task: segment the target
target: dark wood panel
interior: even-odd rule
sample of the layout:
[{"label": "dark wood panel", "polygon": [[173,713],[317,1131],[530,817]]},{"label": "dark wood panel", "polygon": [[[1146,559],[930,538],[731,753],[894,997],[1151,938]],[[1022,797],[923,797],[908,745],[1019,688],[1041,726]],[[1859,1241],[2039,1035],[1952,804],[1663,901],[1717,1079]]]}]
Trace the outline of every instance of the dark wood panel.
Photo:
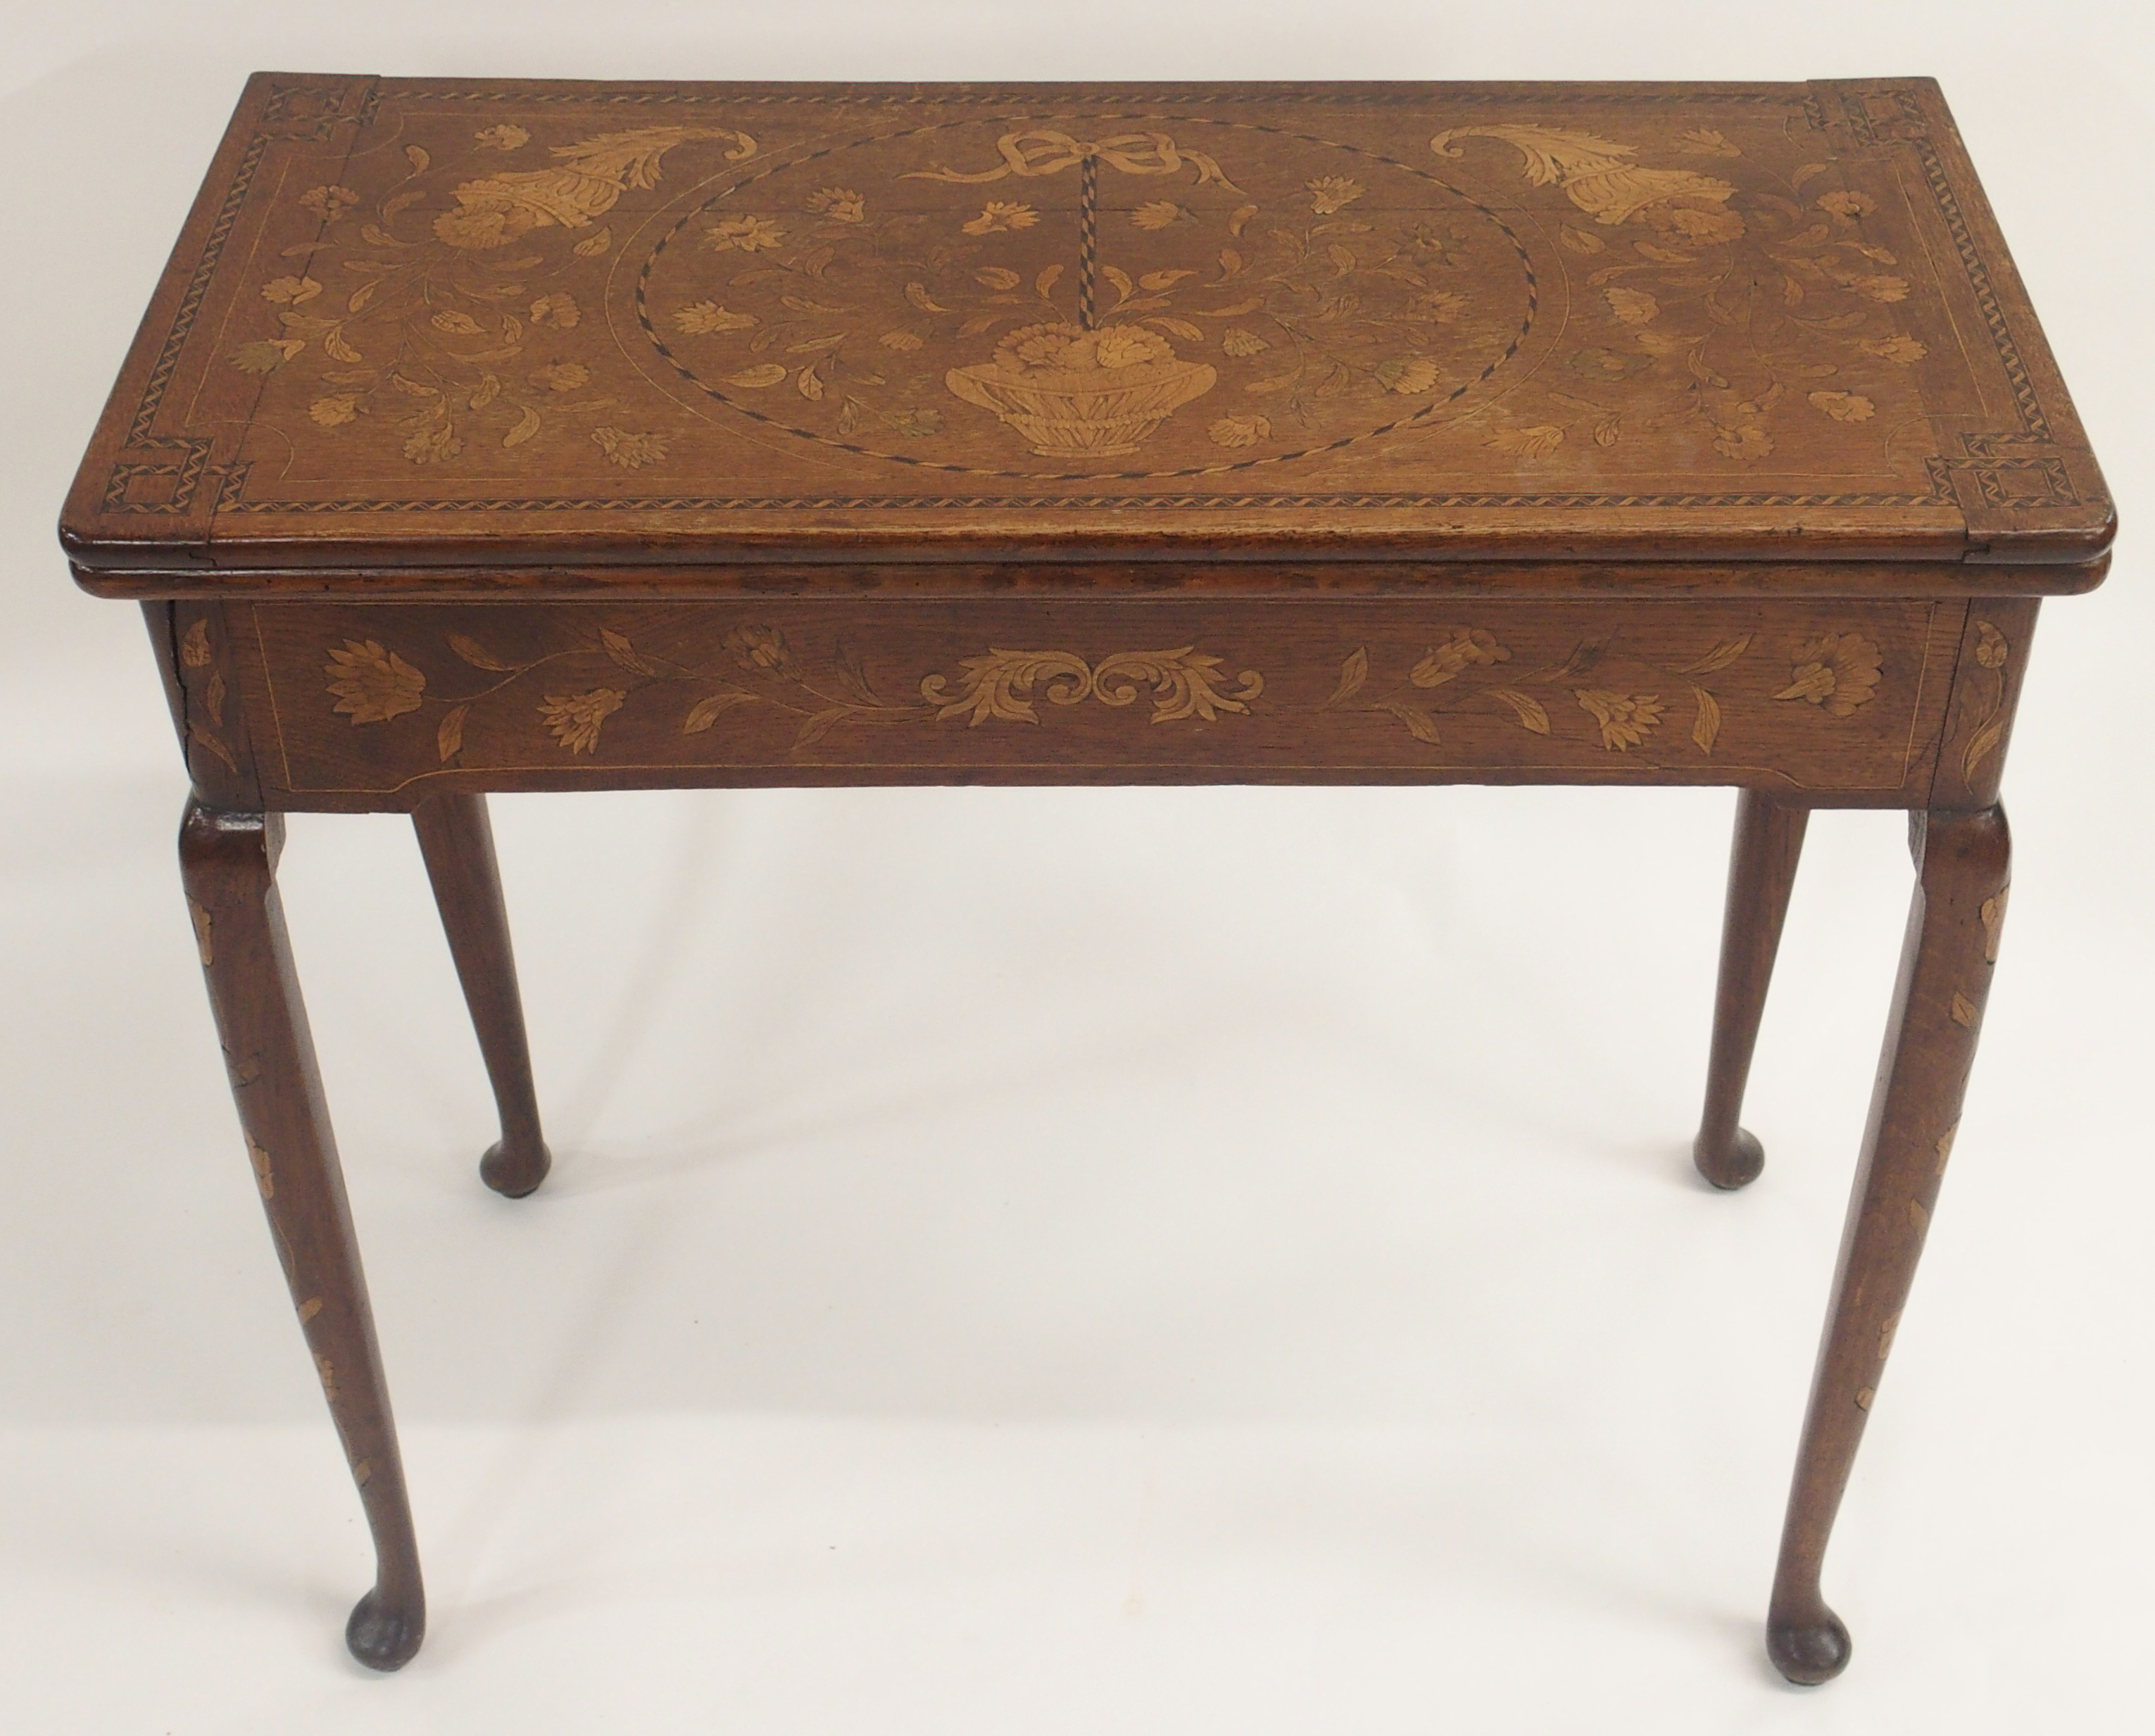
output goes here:
[{"label": "dark wood panel", "polygon": [[260,605],[223,609],[263,776],[275,805],[410,806],[438,787],[517,789],[663,784],[1240,781],[1542,781],[1747,784],[1828,797],[1920,803],[1927,791],[1966,606],[1921,602],[1416,604],[1317,601],[1221,603],[1036,601],[607,607]]}]

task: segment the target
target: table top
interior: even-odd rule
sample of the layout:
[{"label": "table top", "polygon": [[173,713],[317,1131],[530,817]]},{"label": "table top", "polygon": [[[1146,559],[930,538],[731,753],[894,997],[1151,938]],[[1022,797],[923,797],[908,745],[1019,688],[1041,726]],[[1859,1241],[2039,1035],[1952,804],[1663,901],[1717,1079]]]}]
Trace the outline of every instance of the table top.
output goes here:
[{"label": "table top", "polygon": [[67,502],[61,533],[84,583],[140,596],[205,576],[424,569],[875,561],[1881,561],[2045,566],[2025,589],[2082,589],[2115,525],[2101,476],[1940,93],[1926,79],[1740,84],[796,85],[457,81],[259,74],[248,85]]}]

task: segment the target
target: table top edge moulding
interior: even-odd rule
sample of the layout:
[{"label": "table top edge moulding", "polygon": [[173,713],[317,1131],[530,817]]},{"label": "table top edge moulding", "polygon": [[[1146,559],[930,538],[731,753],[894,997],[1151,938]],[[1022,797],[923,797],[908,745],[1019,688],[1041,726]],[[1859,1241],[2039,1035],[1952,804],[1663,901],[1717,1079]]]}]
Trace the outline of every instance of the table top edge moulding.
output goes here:
[{"label": "table top edge moulding", "polygon": [[2085,590],[2115,534],[2104,483],[1942,97],[1928,79],[1715,85],[615,85],[259,74],[248,83],[68,500],[61,534],[83,584],[117,595],[212,594],[223,581],[364,594],[376,575],[433,571],[437,589],[497,592],[554,570],[806,568],[821,563],[1230,566],[1505,563],[1968,567],[1960,593]]},{"label": "table top edge moulding", "polygon": [[288,812],[410,812],[501,1115],[483,1180],[520,1197],[549,1173],[484,797],[491,791],[853,785],[1507,784],[1736,786],[1739,792],[1697,1170],[1722,1190],[1759,1175],[1764,1151],[1738,1119],[1809,812],[1837,805],[1907,811],[1917,883],[1767,1613],[1768,1652],[1792,1682],[1837,1675],[1850,1641],[1820,1593],[1821,1562],[1952,1151],[2009,896],[2010,843],[1998,795],[2040,601],[2101,581],[2116,525],[2102,478],[1937,87],[1920,79],[1745,84],[610,84],[258,74],[249,82],[77,474],[60,529],[79,584],[143,606],[192,787],[181,835],[182,882],[253,1172],[376,1545],[378,1578],[346,1628],[356,1657],[393,1670],[420,1646],[426,1605],[381,1358],[274,878]]}]

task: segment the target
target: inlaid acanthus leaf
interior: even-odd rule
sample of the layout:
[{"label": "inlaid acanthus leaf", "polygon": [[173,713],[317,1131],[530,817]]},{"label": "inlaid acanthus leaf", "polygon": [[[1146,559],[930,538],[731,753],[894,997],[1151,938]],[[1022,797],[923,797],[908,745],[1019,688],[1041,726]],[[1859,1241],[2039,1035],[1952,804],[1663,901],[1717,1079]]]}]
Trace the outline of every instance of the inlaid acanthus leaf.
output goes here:
[{"label": "inlaid acanthus leaf", "polygon": [[1964,777],[1972,780],[1978,766],[1998,746],[2003,736],[2004,727],[2003,719],[1994,716],[1981,727],[1969,740],[1963,755],[1963,771]]},{"label": "inlaid acanthus leaf", "polygon": [[1247,714],[1249,702],[1262,695],[1265,684],[1259,672],[1246,669],[1237,673],[1238,688],[1231,694],[1223,693],[1213,684],[1221,658],[1186,646],[1171,650],[1117,653],[1102,660],[1092,673],[1092,692],[1104,704],[1118,707],[1133,703],[1139,685],[1149,685],[1153,691],[1152,722],[1158,725],[1195,716],[1214,722],[1221,712]]},{"label": "inlaid acanthus leaf", "polygon": [[1344,659],[1337,688],[1325,704],[1327,709],[1337,706],[1356,694],[1366,684],[1369,674],[1369,659],[1366,648],[1358,647]]},{"label": "inlaid acanthus leaf", "polygon": [[1545,708],[1531,696],[1510,688],[1493,688],[1486,690],[1488,696],[1504,704],[1513,710],[1523,727],[1533,733],[1547,736],[1551,731],[1550,719]]},{"label": "inlaid acanthus leaf", "polygon": [[1056,704],[1077,704],[1092,688],[1092,668],[1072,653],[1020,651],[991,648],[986,656],[964,659],[964,688],[954,697],[939,673],[924,677],[919,689],[924,701],[939,708],[937,714],[941,720],[970,714],[969,724],[975,727],[992,718],[1035,724],[1041,720],[1030,697],[1037,683],[1046,683],[1046,696]]},{"label": "inlaid acanthus leaf", "polygon": [[660,672],[658,668],[636,652],[631,641],[624,635],[611,628],[601,627],[600,636],[602,646],[608,656],[617,663],[632,673],[653,676]]},{"label": "inlaid acanthus leaf", "polygon": [[1441,738],[1434,721],[1427,712],[1396,699],[1382,699],[1375,702],[1374,708],[1394,717],[1404,725],[1415,739],[1431,745],[1441,745]]},{"label": "inlaid acanthus leaf", "polygon": [[1694,685],[1692,689],[1697,708],[1692,734],[1692,740],[1702,752],[1710,754],[1721,726],[1722,716],[1719,706],[1713,695],[1703,688]]},{"label": "inlaid acanthus leaf", "polygon": [[745,690],[729,689],[708,696],[692,707],[683,719],[679,730],[683,735],[703,733],[711,729],[720,714],[735,706],[753,702],[757,696]]},{"label": "inlaid acanthus leaf", "polygon": [[842,705],[827,709],[815,714],[806,720],[797,733],[792,745],[794,750],[798,751],[815,745],[839,724],[856,714],[855,708]]},{"label": "inlaid acanthus leaf", "polygon": [[207,750],[236,775],[238,770],[235,758],[229,748],[212,733],[197,725],[190,727],[188,733],[191,740]]},{"label": "inlaid acanthus leaf", "polygon": [[1716,672],[1734,663],[1751,645],[1753,635],[1747,634],[1722,640],[1705,656],[1676,672],[1688,676]]},{"label": "inlaid acanthus leaf", "polygon": [[1089,696],[1111,709],[1129,706],[1144,686],[1152,689],[1154,724],[1167,724],[1193,717],[1216,722],[1221,713],[1244,714],[1265,689],[1262,675],[1255,670],[1240,670],[1235,690],[1223,693],[1216,684],[1221,658],[1187,645],[1172,649],[1118,653],[1092,666],[1073,652],[992,649],[985,656],[965,659],[962,690],[952,695],[944,676],[931,673],[921,681],[919,692],[939,721],[965,716],[972,727],[992,719],[1037,724],[1041,721],[1031,695],[1043,683],[1045,697],[1057,706],[1076,705]]},{"label": "inlaid acanthus leaf", "polygon": [[451,649],[461,660],[475,668],[494,673],[513,673],[521,666],[500,661],[489,653],[472,638],[460,632],[452,632],[446,634],[446,641]]},{"label": "inlaid acanthus leaf", "polygon": [[438,752],[440,761],[445,764],[455,758],[462,750],[463,726],[471,708],[468,702],[453,706],[443,717],[437,733]]}]

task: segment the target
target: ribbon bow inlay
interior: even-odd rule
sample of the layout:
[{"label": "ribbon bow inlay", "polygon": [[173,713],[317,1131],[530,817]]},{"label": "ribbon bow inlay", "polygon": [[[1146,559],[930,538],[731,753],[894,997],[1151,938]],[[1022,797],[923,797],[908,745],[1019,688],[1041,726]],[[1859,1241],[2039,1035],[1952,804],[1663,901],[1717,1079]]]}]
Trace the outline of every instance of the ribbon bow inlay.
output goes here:
[{"label": "ribbon bow inlay", "polygon": [[1174,174],[1187,165],[1195,170],[1195,185],[1216,183],[1231,192],[1241,192],[1226,177],[1216,159],[1206,154],[1180,149],[1170,135],[1154,131],[1133,132],[1097,141],[1081,141],[1064,131],[1032,130],[1004,135],[996,146],[1004,161],[999,166],[973,174],[943,166],[929,171],[909,172],[901,178],[924,178],[965,184],[992,182],[1012,175],[1029,178],[1052,175],[1094,158],[1126,174],[1146,176]]}]

